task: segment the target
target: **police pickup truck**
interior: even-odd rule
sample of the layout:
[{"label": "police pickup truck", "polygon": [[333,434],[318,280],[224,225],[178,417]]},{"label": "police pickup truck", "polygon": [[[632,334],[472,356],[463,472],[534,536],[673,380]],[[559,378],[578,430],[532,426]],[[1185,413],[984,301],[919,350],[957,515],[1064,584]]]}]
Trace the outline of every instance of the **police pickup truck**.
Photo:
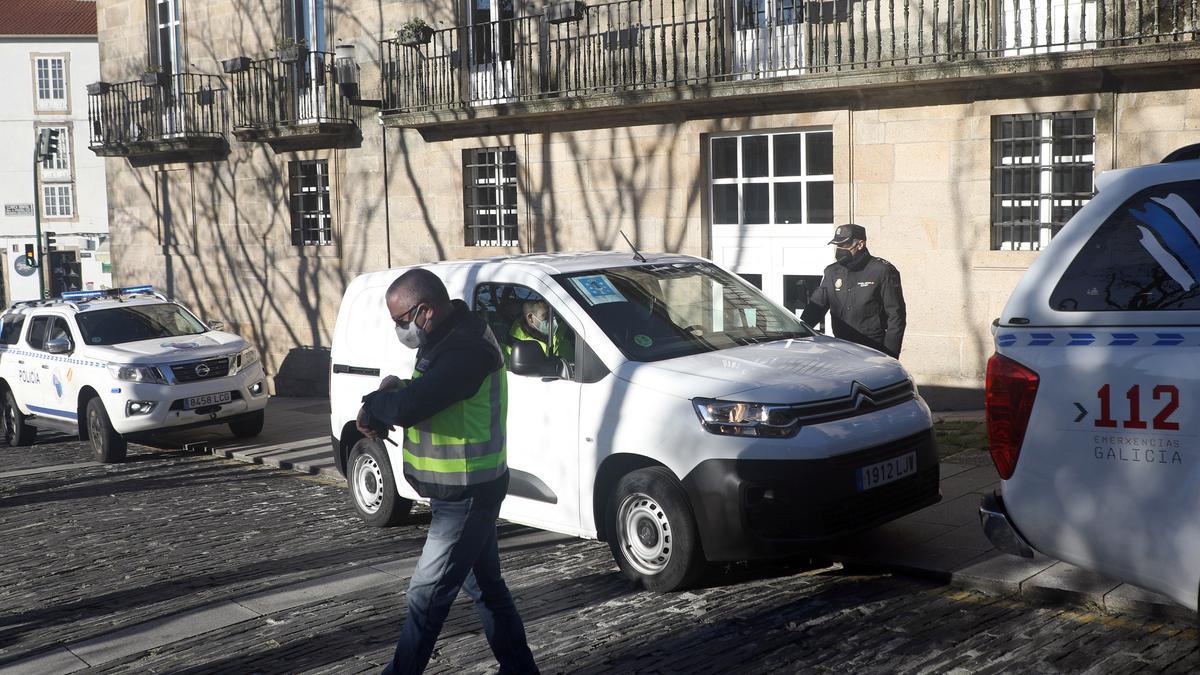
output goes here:
[{"label": "police pickup truck", "polygon": [[219,325],[206,325],[183,306],[155,292],[149,285],[108,290],[69,292],[54,300],[18,302],[0,314],[0,386],[4,399],[4,442],[13,447],[32,444],[39,428],[66,432],[90,442],[98,462],[123,461],[129,436],[189,426],[228,424],[235,436],[248,437],[261,433],[268,396],[258,352],[237,335],[219,331]]}]

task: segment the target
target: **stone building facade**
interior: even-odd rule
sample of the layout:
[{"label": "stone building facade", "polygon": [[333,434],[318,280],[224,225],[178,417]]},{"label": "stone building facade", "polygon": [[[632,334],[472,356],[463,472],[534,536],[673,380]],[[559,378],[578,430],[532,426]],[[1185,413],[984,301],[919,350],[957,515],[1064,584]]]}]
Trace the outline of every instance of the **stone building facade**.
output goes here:
[{"label": "stone building facade", "polygon": [[[1016,280],[1066,219],[1091,196],[1095,173],[1157,161],[1180,146],[1200,141],[1200,21],[1183,0],[1125,4],[1111,0],[902,1],[626,0],[617,3],[393,2],[358,0],[98,0],[102,82],[91,97],[95,152],[106,156],[116,283],[151,282],[260,344],[279,393],[321,393],[326,383],[327,351],[343,288],[358,273],[421,262],[525,252],[623,249],[622,231],[642,249],[702,254],[732,268],[789,308],[800,307],[833,254],[826,244],[836,222],[865,224],[873,252],[892,261],[902,272],[910,316],[902,360],[935,405],[979,407],[991,328]],[[338,45],[354,45],[357,92],[332,53]],[[396,31],[415,16],[430,26],[404,45]],[[308,54],[288,53],[294,42],[306,43]]]}]

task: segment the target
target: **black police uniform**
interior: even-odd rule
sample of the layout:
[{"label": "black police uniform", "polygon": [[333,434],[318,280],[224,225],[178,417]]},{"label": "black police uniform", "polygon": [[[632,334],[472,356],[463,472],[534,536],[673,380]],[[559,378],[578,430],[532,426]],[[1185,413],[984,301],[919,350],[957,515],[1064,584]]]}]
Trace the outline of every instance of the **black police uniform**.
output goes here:
[{"label": "black police uniform", "polygon": [[814,291],[801,317],[809,325],[821,322],[827,312],[831,313],[834,336],[876,349],[895,358],[899,355],[906,326],[906,310],[899,273],[889,261],[871,255],[865,248],[860,254],[848,262],[836,262],[825,268],[820,286]]}]

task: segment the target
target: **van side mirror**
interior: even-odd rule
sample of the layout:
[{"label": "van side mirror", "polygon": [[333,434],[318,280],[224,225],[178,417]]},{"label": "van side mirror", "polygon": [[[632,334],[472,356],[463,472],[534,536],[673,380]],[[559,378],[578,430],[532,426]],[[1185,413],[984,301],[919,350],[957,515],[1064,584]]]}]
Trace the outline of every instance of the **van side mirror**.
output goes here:
[{"label": "van side mirror", "polygon": [[509,370],[517,375],[551,377],[559,377],[559,369],[556,362],[561,360],[546,356],[539,344],[533,341],[519,340],[513,343],[512,349],[509,361]]}]

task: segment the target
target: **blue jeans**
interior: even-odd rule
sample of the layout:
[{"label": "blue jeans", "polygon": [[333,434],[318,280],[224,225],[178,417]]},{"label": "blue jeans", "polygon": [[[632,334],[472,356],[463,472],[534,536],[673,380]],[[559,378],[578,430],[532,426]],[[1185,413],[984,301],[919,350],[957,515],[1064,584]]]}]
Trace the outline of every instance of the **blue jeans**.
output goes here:
[{"label": "blue jeans", "polygon": [[487,638],[502,673],[538,673],[526,639],[525,630],[511,595],[501,576],[496,527],[501,502],[490,503],[477,499],[447,501],[431,500],[432,519],[425,543],[407,592],[407,617],[392,661],[383,671],[384,675],[414,674],[423,672],[432,654],[434,646],[450,608],[461,588],[473,599]]}]

